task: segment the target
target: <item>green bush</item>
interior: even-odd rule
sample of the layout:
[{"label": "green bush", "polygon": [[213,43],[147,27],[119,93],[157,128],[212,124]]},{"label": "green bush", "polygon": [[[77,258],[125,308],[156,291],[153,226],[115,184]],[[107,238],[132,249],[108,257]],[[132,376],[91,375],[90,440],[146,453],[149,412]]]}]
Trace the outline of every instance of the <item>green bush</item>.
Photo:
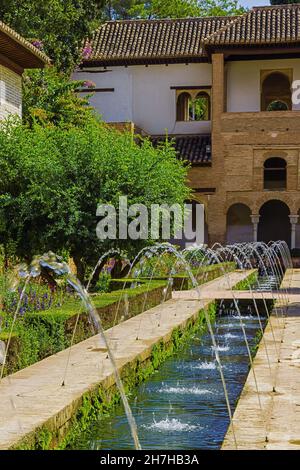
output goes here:
[{"label": "green bush", "polygon": [[[67,348],[70,344],[78,313],[79,319],[74,340],[74,344],[91,336],[95,333],[89,318],[80,300],[75,298],[69,298],[60,308],[54,307],[45,311],[33,312],[27,312],[23,315],[19,315],[15,324],[8,354],[8,359],[5,373],[12,373],[60,351]],[[109,293],[97,294],[92,295],[93,303],[99,314],[104,328],[110,328],[113,324],[140,313],[160,303],[164,297],[170,298],[163,293],[166,283],[161,281],[145,281],[135,288],[131,288],[125,283],[125,288],[121,289],[123,284],[121,280],[115,280],[120,290]],[[0,312],[3,325],[0,331],[0,340],[7,342],[13,318],[12,314]]]}]

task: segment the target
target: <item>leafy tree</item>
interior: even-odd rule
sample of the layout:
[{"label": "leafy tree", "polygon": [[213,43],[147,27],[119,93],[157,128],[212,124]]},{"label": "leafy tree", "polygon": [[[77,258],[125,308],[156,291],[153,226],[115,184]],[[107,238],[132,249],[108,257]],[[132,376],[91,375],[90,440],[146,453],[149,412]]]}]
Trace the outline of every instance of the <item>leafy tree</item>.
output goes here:
[{"label": "leafy tree", "polygon": [[106,13],[109,19],[153,18],[176,18],[202,16],[216,16],[240,14],[245,11],[239,4],[237,0],[155,0],[144,2],[137,0],[112,0],[107,2]]},{"label": "leafy tree", "polygon": [[187,168],[176,158],[174,148],[167,145],[155,150],[147,140],[138,146],[134,141],[131,134],[118,133],[95,120],[90,120],[83,128],[68,128],[35,126],[31,129],[14,122],[7,122],[0,127],[0,245],[14,247],[16,255],[29,261],[33,255],[49,250],[60,252],[64,250],[68,251],[75,261],[80,276],[83,280],[86,266],[94,264],[99,256],[108,249],[117,247],[126,251],[130,257],[144,245],[145,241],[118,240],[114,241],[100,241],[96,235],[96,226],[100,219],[95,216],[98,203],[112,204],[118,208],[119,196],[128,194],[128,204],[142,203],[149,207],[152,203],[181,204],[189,197],[189,190],[185,184]]},{"label": "leafy tree", "polygon": [[90,35],[91,31],[97,27],[101,18],[105,0],[57,0],[0,0],[0,19],[28,39],[35,42],[38,47],[43,49],[58,67],[65,70],[69,70],[80,59],[80,45],[83,39]]},{"label": "leafy tree", "polygon": [[87,120],[91,117],[93,109],[89,106],[88,98],[91,94],[87,94],[85,98],[80,97],[76,91],[80,88],[91,88],[91,92],[94,85],[93,82],[72,80],[64,73],[60,72],[54,67],[48,67],[43,70],[30,70],[25,73],[23,83],[23,122],[31,127],[35,124],[39,124],[45,126],[55,125],[63,127],[78,126],[83,126]]},{"label": "leafy tree", "polygon": [[198,1],[200,10],[200,16],[226,16],[239,15],[243,14],[246,10],[240,5],[238,0],[203,0],[199,2]]}]

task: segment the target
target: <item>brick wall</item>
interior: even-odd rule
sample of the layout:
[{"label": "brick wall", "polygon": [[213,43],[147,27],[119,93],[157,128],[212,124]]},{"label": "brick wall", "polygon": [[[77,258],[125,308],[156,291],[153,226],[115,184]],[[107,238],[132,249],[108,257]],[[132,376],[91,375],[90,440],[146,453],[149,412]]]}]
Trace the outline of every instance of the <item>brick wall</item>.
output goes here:
[{"label": "brick wall", "polygon": [[[272,112],[224,112],[224,85],[225,79],[223,55],[215,53],[212,57],[213,75],[212,124],[212,168],[193,167],[189,173],[189,184],[193,187],[212,187],[217,188],[215,194],[200,196],[205,204],[210,245],[217,241],[226,242],[226,223],[227,211],[232,204],[241,203],[245,204],[249,207],[252,214],[258,214],[261,207],[267,201],[274,199],[287,203],[291,214],[297,214],[300,208],[300,111]],[[287,166],[287,189],[282,191],[272,191],[264,190],[263,183],[263,169],[265,160],[271,157],[279,157],[285,159]]]}]

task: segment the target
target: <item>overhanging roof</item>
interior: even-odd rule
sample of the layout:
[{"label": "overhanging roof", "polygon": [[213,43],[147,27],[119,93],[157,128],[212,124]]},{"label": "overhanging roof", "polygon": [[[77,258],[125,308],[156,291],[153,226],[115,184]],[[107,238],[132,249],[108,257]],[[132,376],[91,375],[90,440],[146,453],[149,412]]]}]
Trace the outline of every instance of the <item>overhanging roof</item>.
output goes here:
[{"label": "overhanging roof", "polygon": [[82,66],[122,64],[127,63],[143,63],[159,61],[183,61],[193,59],[206,60],[206,53],[203,47],[203,40],[233,19],[227,17],[222,17],[196,18],[157,20],[143,20],[111,21],[102,25],[85,44],[90,46],[92,51],[89,57],[83,60]]},{"label": "overhanging roof", "polygon": [[244,52],[248,48],[270,49],[275,47],[280,51],[287,53],[300,46],[300,4],[289,4],[277,6],[255,7],[249,11],[239,16],[174,19],[160,20],[140,20],[112,21],[103,24],[84,45],[91,49],[90,55],[83,60],[81,66],[86,67],[135,64],[208,61],[211,52],[216,49],[240,48]]},{"label": "overhanging roof", "polygon": [[50,59],[41,51],[15,31],[2,22],[0,20],[0,58],[10,60],[20,68],[20,72],[26,68],[41,68],[50,63]]}]

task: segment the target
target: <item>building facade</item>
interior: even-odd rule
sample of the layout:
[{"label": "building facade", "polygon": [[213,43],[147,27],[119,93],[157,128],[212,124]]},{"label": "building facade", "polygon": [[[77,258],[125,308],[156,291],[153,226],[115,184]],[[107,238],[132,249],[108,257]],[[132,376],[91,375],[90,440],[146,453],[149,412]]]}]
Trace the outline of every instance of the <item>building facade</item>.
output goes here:
[{"label": "building facade", "polygon": [[121,128],[126,126],[140,133],[151,136],[154,144],[167,135],[172,138],[179,157],[190,162],[188,184],[193,188],[195,199],[205,205],[207,237],[208,243],[241,241],[283,239],[291,248],[300,247],[300,109],[296,83],[300,80],[300,6],[296,4],[270,7],[257,7],[238,17],[195,18],[175,20],[155,20],[117,21],[104,24],[87,43],[85,50],[89,50],[74,78],[95,82],[95,88],[91,103],[107,121]]},{"label": "building facade", "polygon": [[49,61],[48,57],[42,52],[2,22],[0,22],[0,121],[6,118],[10,115],[15,115],[22,116],[22,75],[25,69],[30,68],[43,68]]}]

